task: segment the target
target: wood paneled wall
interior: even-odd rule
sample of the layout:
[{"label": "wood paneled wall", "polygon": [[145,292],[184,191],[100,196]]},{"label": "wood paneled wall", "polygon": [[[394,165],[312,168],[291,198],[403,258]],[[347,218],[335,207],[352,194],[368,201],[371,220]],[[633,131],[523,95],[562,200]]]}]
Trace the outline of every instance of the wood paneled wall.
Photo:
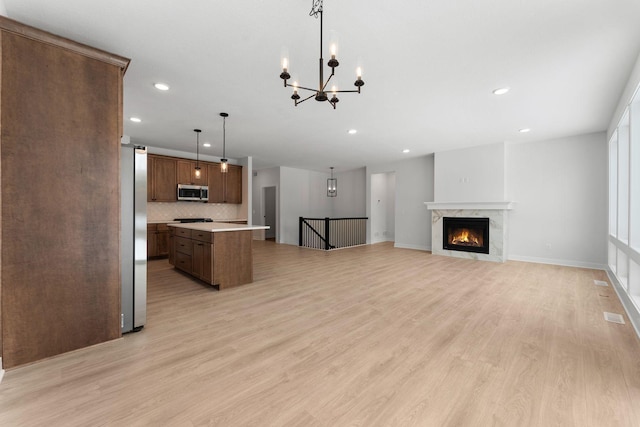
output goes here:
[{"label": "wood paneled wall", "polygon": [[120,337],[120,187],[119,160],[122,119],[122,78],[129,61],[1,18],[0,22],[1,70],[0,114],[1,222],[1,256],[2,358],[5,367],[12,367]]}]

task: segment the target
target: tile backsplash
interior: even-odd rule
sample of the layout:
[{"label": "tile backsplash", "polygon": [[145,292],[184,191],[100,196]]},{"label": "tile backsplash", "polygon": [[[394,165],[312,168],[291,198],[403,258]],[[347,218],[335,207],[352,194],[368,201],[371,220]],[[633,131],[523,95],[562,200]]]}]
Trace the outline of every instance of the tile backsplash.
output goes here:
[{"label": "tile backsplash", "polygon": [[157,202],[149,202],[147,205],[147,217],[148,221],[157,221],[172,220],[176,218],[188,218],[192,217],[201,218],[210,218],[216,220],[243,219],[247,219],[247,215],[241,211],[242,205],[188,202],[161,203]]}]

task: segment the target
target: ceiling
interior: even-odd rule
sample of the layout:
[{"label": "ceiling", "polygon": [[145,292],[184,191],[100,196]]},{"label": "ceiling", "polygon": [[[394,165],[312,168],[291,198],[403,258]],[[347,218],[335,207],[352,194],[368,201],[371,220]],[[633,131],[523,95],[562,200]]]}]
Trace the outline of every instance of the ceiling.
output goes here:
[{"label": "ceiling", "polygon": [[[356,67],[361,66],[365,83],[361,94],[342,94],[336,109],[312,99],[295,107],[280,77],[282,55],[288,54],[292,79],[313,88],[318,82],[319,20],[309,16],[312,0],[189,0],[2,0],[8,17],[48,31],[132,59],[124,80],[125,133],[137,144],[195,153],[194,127],[203,129],[200,142],[211,142],[212,148],[201,148],[201,154],[222,155],[222,120],[218,113],[228,112],[226,131],[227,158],[254,157],[254,168],[285,166],[324,171],[333,165],[339,171],[452,149],[509,141],[535,141],[605,130],[640,50],[640,0],[460,0],[456,1],[414,0],[385,1],[327,0],[324,9],[325,59],[332,39],[337,40],[339,66],[332,81],[341,89],[353,89]],[[171,89],[164,93],[152,87],[155,82],[168,83]],[[512,90],[500,97],[491,93],[493,89],[507,86]],[[140,124],[128,121],[133,116],[143,119]]]}]

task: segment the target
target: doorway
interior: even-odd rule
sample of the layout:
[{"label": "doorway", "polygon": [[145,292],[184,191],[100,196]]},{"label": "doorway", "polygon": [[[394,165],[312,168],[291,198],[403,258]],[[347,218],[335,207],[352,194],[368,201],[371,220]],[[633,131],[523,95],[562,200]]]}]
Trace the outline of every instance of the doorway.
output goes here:
[{"label": "doorway", "polygon": [[396,177],[395,172],[389,172],[385,173],[371,174],[371,213],[370,220],[371,232],[370,239],[371,243],[377,243],[387,241],[395,242],[395,209],[396,187]]},{"label": "doorway", "polygon": [[275,185],[270,187],[263,187],[263,201],[264,205],[263,220],[265,225],[271,227],[267,230],[265,230],[265,240],[271,240],[275,241],[277,236],[276,221],[276,189]]}]

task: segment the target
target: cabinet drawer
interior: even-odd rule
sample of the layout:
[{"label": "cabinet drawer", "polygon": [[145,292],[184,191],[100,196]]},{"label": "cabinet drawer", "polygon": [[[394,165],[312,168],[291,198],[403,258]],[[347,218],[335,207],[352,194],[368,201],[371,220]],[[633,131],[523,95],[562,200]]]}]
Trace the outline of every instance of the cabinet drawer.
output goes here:
[{"label": "cabinet drawer", "polygon": [[165,223],[157,223],[159,224],[155,224],[157,228],[157,231],[168,231],[169,229],[167,224]]},{"label": "cabinet drawer", "polygon": [[177,252],[175,255],[175,267],[180,269],[186,272],[191,273],[192,271],[192,259],[191,255],[186,254]]},{"label": "cabinet drawer", "polygon": [[212,234],[214,233],[203,231],[192,230],[191,237],[192,239],[197,240],[203,242],[211,243],[212,241]]},{"label": "cabinet drawer", "polygon": [[189,229],[175,227],[175,230],[174,235],[182,237],[191,238],[191,230]]},{"label": "cabinet drawer", "polygon": [[175,247],[176,253],[180,253],[188,255],[192,255],[192,245],[193,247],[192,240],[181,237],[175,237]]}]

